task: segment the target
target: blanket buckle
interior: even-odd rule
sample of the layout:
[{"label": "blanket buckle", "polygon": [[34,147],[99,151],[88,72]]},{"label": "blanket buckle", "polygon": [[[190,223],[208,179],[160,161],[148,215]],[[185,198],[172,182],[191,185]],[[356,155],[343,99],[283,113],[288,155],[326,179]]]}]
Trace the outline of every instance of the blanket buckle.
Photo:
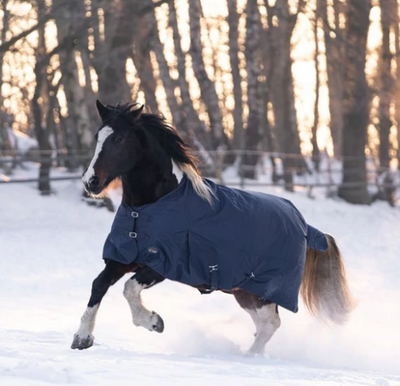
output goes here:
[{"label": "blanket buckle", "polygon": [[210,265],[209,267],[210,271],[209,272],[211,273],[215,271],[218,271],[218,264],[214,265]]}]

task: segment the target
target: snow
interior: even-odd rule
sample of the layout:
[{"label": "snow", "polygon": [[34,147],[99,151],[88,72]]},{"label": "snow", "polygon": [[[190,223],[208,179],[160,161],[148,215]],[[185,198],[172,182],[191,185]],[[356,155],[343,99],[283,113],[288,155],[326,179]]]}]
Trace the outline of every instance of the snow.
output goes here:
[{"label": "snow", "polygon": [[0,386],[89,385],[130,385],[134,384],[159,385],[268,385],[272,386],[351,385],[400,385],[400,306],[399,211],[382,202],[369,206],[355,206],[321,197],[317,193],[314,201],[306,197],[306,191],[295,194],[286,193],[278,189],[267,190],[291,199],[299,208],[309,223],[336,236],[344,254],[350,283],[359,303],[348,324],[342,327],[328,327],[309,315],[303,306],[296,315],[280,308],[282,325],[268,345],[265,358],[246,358],[243,354],[252,343],[254,327],[249,316],[239,307],[231,296],[220,293],[201,296],[195,289],[167,281],[143,292],[144,304],[164,317],[165,331],[160,335],[133,326],[128,305],[122,294],[125,279],[112,287],[101,305],[95,331],[95,347],[81,352],[69,348],[88,300],[92,281],[102,269],[101,249],[114,215],[106,210],[88,206],[81,201],[81,182],[54,182],[57,195],[41,197],[33,184],[0,185]]},{"label": "snow", "polygon": [[27,153],[30,149],[35,148],[37,148],[38,144],[36,140],[30,137],[24,133],[20,131],[13,129],[9,128],[8,131],[8,135],[12,148],[14,148],[18,150],[18,154],[23,154]]}]

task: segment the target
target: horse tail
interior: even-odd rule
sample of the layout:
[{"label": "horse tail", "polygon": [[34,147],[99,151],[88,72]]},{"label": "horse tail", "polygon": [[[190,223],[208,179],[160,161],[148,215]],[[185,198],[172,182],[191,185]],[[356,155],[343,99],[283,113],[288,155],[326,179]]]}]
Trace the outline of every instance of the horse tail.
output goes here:
[{"label": "horse tail", "polygon": [[347,283],[346,274],[341,253],[333,237],[329,235],[325,235],[328,247],[326,251],[324,251],[308,248],[307,250],[304,274],[300,292],[304,302],[309,311],[314,315],[326,321],[330,321],[337,324],[342,324],[346,321],[349,314],[353,309],[355,305]]}]

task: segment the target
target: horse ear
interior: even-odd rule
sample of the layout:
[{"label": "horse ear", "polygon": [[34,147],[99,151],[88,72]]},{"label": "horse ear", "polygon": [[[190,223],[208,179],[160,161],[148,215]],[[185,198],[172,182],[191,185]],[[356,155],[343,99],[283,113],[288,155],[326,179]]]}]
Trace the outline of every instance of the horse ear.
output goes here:
[{"label": "horse ear", "polygon": [[131,115],[134,120],[138,119],[142,113],[144,108],[144,105],[140,106],[140,107],[136,109],[131,111]]},{"label": "horse ear", "polygon": [[105,120],[110,112],[110,109],[102,104],[99,100],[96,100],[96,105],[99,115],[102,120]]}]

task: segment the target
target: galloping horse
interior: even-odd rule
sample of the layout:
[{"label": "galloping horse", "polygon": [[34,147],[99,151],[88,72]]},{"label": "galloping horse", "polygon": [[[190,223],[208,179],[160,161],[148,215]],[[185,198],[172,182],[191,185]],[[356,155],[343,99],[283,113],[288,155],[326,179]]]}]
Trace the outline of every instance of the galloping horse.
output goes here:
[{"label": "galloping horse", "polygon": [[123,186],[123,197],[104,247],[105,268],[93,282],[91,296],[72,344],[72,349],[85,349],[91,347],[94,341],[93,333],[96,316],[101,300],[111,286],[129,272],[135,273],[125,284],[124,295],[130,306],[134,325],[161,333],[165,324],[158,314],[145,308],[141,300],[141,291],[160,283],[166,278],[190,285],[205,293],[217,290],[232,294],[243,309],[249,313],[256,327],[255,340],[249,351],[249,355],[262,354],[267,343],[280,325],[278,305],[297,313],[299,291],[307,308],[315,315],[335,323],[343,323],[353,306],[347,283],[341,255],[334,238],[307,224],[301,214],[290,201],[271,195],[228,188],[201,177],[189,148],[178,134],[161,116],[146,113],[136,104],[119,104],[115,106],[104,106],[97,100],[97,107],[102,123],[96,135],[97,142],[94,155],[82,178],[86,189],[90,194],[97,195],[115,178],[120,178]]}]

